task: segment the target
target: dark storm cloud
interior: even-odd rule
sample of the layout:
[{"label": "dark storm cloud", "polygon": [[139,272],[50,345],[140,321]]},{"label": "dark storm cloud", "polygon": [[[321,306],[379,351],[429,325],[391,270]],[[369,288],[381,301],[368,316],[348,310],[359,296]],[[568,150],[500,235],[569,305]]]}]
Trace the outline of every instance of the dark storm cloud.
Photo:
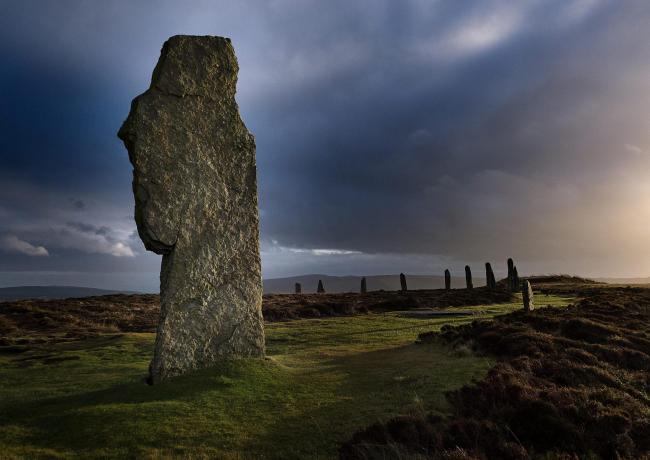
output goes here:
[{"label": "dark storm cloud", "polygon": [[[1,233],[49,250],[50,258],[13,254],[21,268],[37,267],[35,260],[75,270],[88,263],[96,270],[124,270],[127,263],[156,272],[158,258],[146,256],[135,234],[132,216],[131,167],[115,132],[128,111],[130,99],[146,88],[163,40],[176,33],[228,35],[233,38],[241,68],[237,96],[245,123],[257,138],[264,274],[278,276],[294,272],[373,273],[401,271],[395,265],[423,272],[513,255],[532,271],[575,271],[605,275],[625,267],[631,276],[650,269],[650,263],[629,263],[650,219],[645,185],[650,165],[649,33],[650,5],[644,0],[468,1],[207,2],[82,2],[69,0],[50,4],[30,0],[4,4],[0,32],[3,65],[0,71],[0,155],[4,184],[0,203]],[[611,260],[607,274],[597,261]]]},{"label": "dark storm cloud", "polygon": [[[589,182],[612,171],[649,167],[645,158],[626,158],[625,139],[647,142],[648,112],[647,82],[650,34],[645,26],[650,15],[648,2],[609,3],[605,2],[575,2],[574,19],[561,3],[543,2],[534,7],[511,6],[519,11],[502,40],[475,52],[460,50],[449,58],[412,60],[412,48],[422,44],[422,35],[401,40],[399,28],[387,21],[386,30],[395,31],[364,49],[365,64],[321,83],[316,93],[309,88],[279,95],[287,114],[285,120],[275,118],[275,130],[287,129],[275,148],[289,153],[272,159],[278,176],[261,202],[272,211],[264,221],[266,233],[285,246],[346,248],[373,253],[429,253],[473,260],[500,257],[509,252],[528,259],[549,260],[568,253],[581,258],[598,252],[605,243],[594,231],[593,220],[606,219],[612,207],[620,208],[620,184],[616,177],[608,177],[611,192],[594,201],[597,182]],[[504,3],[493,2],[487,7],[463,4],[467,10],[493,10]],[[444,32],[431,40],[444,42]]]}]

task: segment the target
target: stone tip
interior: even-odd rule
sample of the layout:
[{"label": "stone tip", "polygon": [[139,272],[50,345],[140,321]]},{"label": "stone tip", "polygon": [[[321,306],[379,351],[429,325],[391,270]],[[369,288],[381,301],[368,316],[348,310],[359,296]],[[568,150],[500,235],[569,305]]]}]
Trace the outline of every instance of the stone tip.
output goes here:
[{"label": "stone tip", "polygon": [[233,46],[229,38],[217,36],[204,36],[176,35],[171,37],[163,44],[159,61],[153,72],[150,86],[150,90],[156,90],[163,93],[181,97],[188,96],[202,96],[218,100],[223,97],[234,98],[237,75],[239,69]]},{"label": "stone tip", "polygon": [[231,43],[231,39],[227,37],[208,35],[195,35],[177,34],[169,37],[164,43],[163,47],[168,44],[171,45],[175,45],[182,42],[186,42],[190,41],[197,42],[212,42],[216,43],[221,42],[229,44]]}]

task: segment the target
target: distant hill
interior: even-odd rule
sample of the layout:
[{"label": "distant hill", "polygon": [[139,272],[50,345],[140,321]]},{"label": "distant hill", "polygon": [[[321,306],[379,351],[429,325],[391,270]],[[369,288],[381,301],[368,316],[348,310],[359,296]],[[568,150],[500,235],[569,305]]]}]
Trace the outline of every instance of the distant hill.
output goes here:
[{"label": "distant hill", "polygon": [[[361,276],[333,276],[318,274],[310,274],[290,277],[267,279],[263,280],[263,290],[265,294],[278,293],[293,293],[295,282],[301,283],[303,293],[312,293],[316,292],[318,281],[322,279],[326,292],[333,293],[358,292],[360,287]],[[18,286],[0,288],[0,301],[28,299],[63,299],[115,294],[134,294],[134,291],[112,290],[73,286]],[[374,291],[380,290],[393,291],[400,289],[399,274],[366,276],[368,291]],[[412,275],[406,274],[408,289],[439,289],[444,287],[444,277],[431,275]],[[593,281],[618,284],[650,284],[650,278],[599,278]],[[531,277],[531,281],[544,282],[559,281],[560,277],[563,281],[586,282],[594,282],[575,277],[552,275]],[[465,277],[452,277],[452,288],[465,288]],[[475,277],[472,279],[475,287],[485,286],[485,277]]]},{"label": "distant hill", "polygon": [[123,293],[134,293],[131,291],[121,291],[72,286],[18,286],[14,287],[8,287],[0,288],[0,301],[28,299],[61,299],[77,297],[83,297],[103,295]]},{"label": "distant hill", "polygon": [[[314,274],[291,277],[270,279],[263,280],[264,293],[293,293],[295,282],[301,283],[303,293],[309,293],[316,292],[318,280],[322,280],[326,291],[330,293],[359,292],[361,276],[333,276]],[[28,299],[56,299],[75,298],[114,294],[134,294],[134,291],[112,290],[73,286],[17,286],[0,288],[0,301]],[[393,291],[400,289],[399,274],[387,275],[366,276],[368,291],[380,290]],[[408,289],[438,289],[444,287],[444,277],[429,275],[410,275],[406,274]],[[452,288],[465,288],[465,281],[464,277],[452,277]],[[474,277],[473,282],[476,287],[485,286],[485,279],[481,277]]]},{"label": "distant hill", "polygon": [[[318,280],[322,280],[326,292],[334,293],[349,292],[359,292],[361,276],[333,276],[314,274],[291,277],[268,279],[263,280],[264,293],[293,293],[295,282],[301,283],[303,293],[309,293],[316,292]],[[368,291],[381,290],[393,291],[400,289],[399,274],[387,275],[366,276]],[[438,289],[444,287],[444,277],[429,275],[410,275],[406,274],[408,289]],[[465,281],[464,277],[452,277],[452,287],[457,288],[465,287]],[[473,284],[477,287],[485,285],[485,277],[474,277]]]}]

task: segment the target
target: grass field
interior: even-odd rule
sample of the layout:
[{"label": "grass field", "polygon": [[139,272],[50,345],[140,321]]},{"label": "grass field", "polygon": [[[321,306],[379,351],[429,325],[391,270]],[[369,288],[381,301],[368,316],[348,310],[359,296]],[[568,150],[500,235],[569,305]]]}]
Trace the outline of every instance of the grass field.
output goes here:
[{"label": "grass field", "polygon": [[[455,353],[435,344],[414,345],[418,333],[439,329],[443,324],[462,323],[519,309],[519,303],[465,308],[477,312],[473,317],[408,318],[396,313],[377,314],[266,324],[268,359],[233,361],[152,387],[143,384],[153,345],[154,334],[116,334],[17,353],[0,354],[0,457],[36,458],[41,457],[116,457],[163,458],[171,456],[233,458],[334,458],[339,445],[361,427],[399,414],[431,410],[444,413],[447,407],[443,393],[484,375],[493,363],[487,358]],[[554,296],[536,296],[537,305],[565,306],[571,299]]]}]

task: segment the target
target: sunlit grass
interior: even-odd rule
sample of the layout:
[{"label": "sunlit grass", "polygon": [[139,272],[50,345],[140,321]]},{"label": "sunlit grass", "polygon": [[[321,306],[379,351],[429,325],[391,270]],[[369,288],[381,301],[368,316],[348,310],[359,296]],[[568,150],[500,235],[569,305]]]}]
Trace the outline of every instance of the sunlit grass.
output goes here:
[{"label": "sunlit grass", "polygon": [[[459,324],[521,308],[519,303],[459,308],[477,313],[468,317],[414,318],[402,317],[399,312],[266,324],[268,359],[233,361],[152,387],[143,384],[153,345],[153,334],[119,334],[12,355],[0,355],[0,457],[162,457],[179,456],[237,458],[335,458],[337,446],[359,428],[397,414],[427,410],[446,412],[444,392],[483,376],[492,363],[488,358],[457,355],[437,345],[414,345],[418,333],[438,329],[444,324]],[[537,305],[565,306],[571,300],[552,296],[536,296]]]}]

